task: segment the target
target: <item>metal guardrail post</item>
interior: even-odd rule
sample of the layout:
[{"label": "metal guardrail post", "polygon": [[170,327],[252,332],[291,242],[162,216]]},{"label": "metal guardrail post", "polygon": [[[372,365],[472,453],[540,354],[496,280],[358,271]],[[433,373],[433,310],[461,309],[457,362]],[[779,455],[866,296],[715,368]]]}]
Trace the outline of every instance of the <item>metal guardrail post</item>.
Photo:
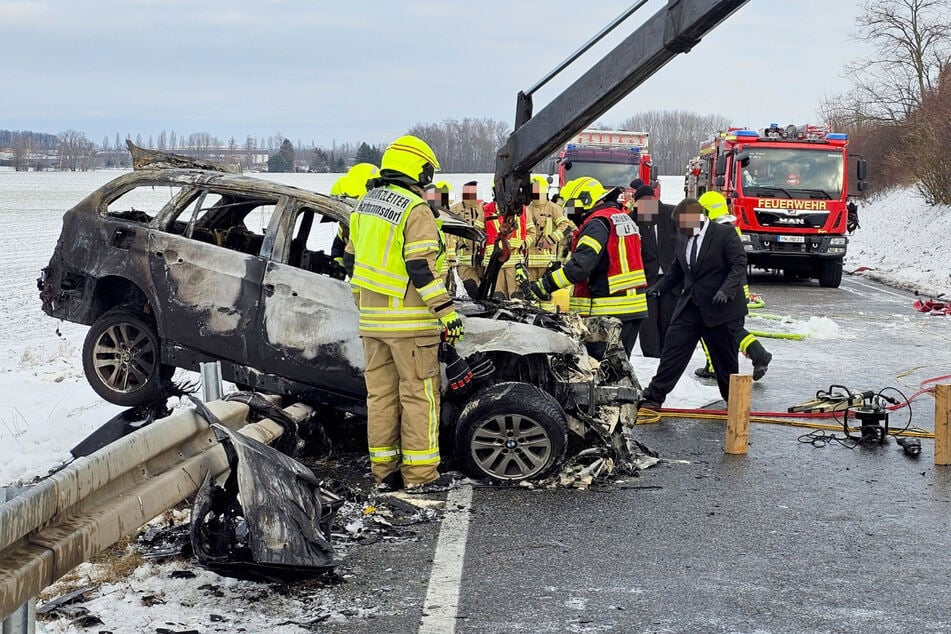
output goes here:
[{"label": "metal guardrail post", "polygon": [[204,362],[200,363],[200,368],[202,380],[202,400],[205,402],[220,400],[222,396],[223,390],[221,375],[221,365],[219,360],[212,362]]},{"label": "metal guardrail post", "polygon": [[[35,634],[35,619],[36,615],[35,608],[36,603],[35,598],[31,598],[0,623],[0,634]],[[19,495],[26,490],[26,487],[0,487],[0,504],[4,503]]]}]

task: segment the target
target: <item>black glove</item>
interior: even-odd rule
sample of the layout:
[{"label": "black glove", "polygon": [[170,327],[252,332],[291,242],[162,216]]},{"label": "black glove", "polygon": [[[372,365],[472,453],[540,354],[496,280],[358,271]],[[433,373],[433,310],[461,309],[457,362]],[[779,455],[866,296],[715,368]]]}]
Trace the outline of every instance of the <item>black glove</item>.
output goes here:
[{"label": "black glove", "polygon": [[661,292],[657,284],[655,284],[646,288],[644,292],[646,296],[653,297],[660,297],[662,293]]},{"label": "black glove", "polygon": [[473,379],[473,374],[471,369],[466,360],[460,357],[454,346],[444,342],[440,346],[440,358],[446,365],[446,376],[452,391],[457,394],[464,394],[470,388],[470,384]]},{"label": "black glove", "polygon": [[727,296],[722,290],[718,290],[712,300],[714,305],[721,305],[726,303],[729,301]]}]

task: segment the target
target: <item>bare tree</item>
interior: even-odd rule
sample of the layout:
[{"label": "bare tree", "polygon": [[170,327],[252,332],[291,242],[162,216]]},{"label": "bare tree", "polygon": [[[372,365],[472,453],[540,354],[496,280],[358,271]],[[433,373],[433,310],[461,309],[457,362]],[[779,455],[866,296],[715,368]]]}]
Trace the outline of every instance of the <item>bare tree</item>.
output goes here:
[{"label": "bare tree", "polygon": [[725,116],[717,114],[702,114],[681,110],[654,110],[644,112],[630,117],[620,124],[619,129],[634,131],[644,131],[650,134],[649,151],[659,174],[682,174],[688,160],[697,155],[700,143],[718,131],[726,129],[731,123]]},{"label": "bare tree", "polygon": [[33,150],[32,135],[27,132],[14,133],[13,142],[13,163],[15,171],[29,171],[29,161]]},{"label": "bare tree", "polygon": [[508,136],[508,125],[502,122],[490,119],[463,118],[463,120],[447,119],[440,123],[424,124],[417,124],[407,132],[425,140],[433,150],[440,162],[442,172],[454,173],[492,172],[495,168],[495,153]]},{"label": "bare tree", "polygon": [[873,55],[847,65],[845,71],[854,88],[847,96],[823,103],[823,110],[839,118],[896,123],[903,121],[919,108],[926,93],[936,88],[938,79],[951,60],[951,0],[868,0],[864,6],[864,12],[857,20],[858,29],[857,39],[871,43],[876,50]]},{"label": "bare tree", "polygon": [[67,130],[60,135],[59,155],[60,169],[72,171],[87,171],[94,167],[97,151],[94,143],[88,139],[85,133],[74,130]]}]

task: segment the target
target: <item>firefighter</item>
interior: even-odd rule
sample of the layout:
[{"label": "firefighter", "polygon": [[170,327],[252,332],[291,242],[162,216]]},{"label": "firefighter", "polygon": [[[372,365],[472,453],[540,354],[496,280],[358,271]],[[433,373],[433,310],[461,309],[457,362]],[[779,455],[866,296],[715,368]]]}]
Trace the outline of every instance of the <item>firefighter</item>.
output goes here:
[{"label": "firefighter", "polygon": [[[357,201],[363,197],[367,190],[367,182],[379,175],[379,168],[369,163],[357,163],[335,181],[330,190],[330,195],[342,198],[347,198]],[[349,236],[347,227],[340,223],[331,247],[331,257],[339,266],[343,268],[344,251]]]},{"label": "firefighter", "polygon": [[[501,298],[520,297],[521,293],[518,288],[515,273],[516,264],[524,261],[525,240],[527,236],[527,228],[525,208],[523,207],[506,236],[510,252],[508,259],[503,263],[497,275],[494,295],[496,299]],[[486,240],[486,247],[483,261],[484,266],[488,267],[495,249],[495,243],[502,229],[503,219],[497,212],[495,200],[484,205]]]},{"label": "firefighter", "polygon": [[[749,358],[753,363],[753,380],[759,380],[766,374],[772,356],[755,336],[744,328],[745,317],[741,317],[737,334],[737,343],[739,351]],[[707,191],[698,200],[710,221],[722,224],[728,224],[733,225],[737,218],[730,214],[727,202],[723,195],[715,191]],[[702,378],[716,378],[708,349],[702,338],[701,342],[706,358],[706,363],[703,367],[695,369],[695,375]],[[743,291],[748,303],[750,298],[749,286],[744,282]],[[742,235],[739,228],[735,227],[738,234]]]},{"label": "firefighter", "polygon": [[542,277],[553,263],[559,262],[558,249],[559,242],[564,239],[568,228],[568,220],[560,206],[547,199],[548,181],[543,175],[532,176],[532,200],[526,208],[526,234],[527,265],[532,282]]},{"label": "firefighter", "polygon": [[436,490],[440,457],[438,442],[440,403],[440,365],[437,357],[441,333],[450,344],[462,338],[464,326],[437,270],[446,252],[433,210],[424,202],[422,188],[429,184],[439,164],[431,148],[421,139],[407,134],[388,145],[382,157],[380,177],[371,182],[372,189],[363,197],[352,214],[346,264],[359,294],[359,330],[364,346],[366,369],[368,440],[372,472],[379,490],[392,490],[404,485],[408,493]]},{"label": "firefighter", "polygon": [[[469,297],[475,300],[483,275],[484,269],[482,262],[485,245],[476,241],[458,238],[456,242],[457,272]],[[456,203],[451,207],[451,211],[480,230],[485,230],[485,215],[482,202],[478,197],[478,182],[473,180],[464,184],[462,190],[462,200]]]},{"label": "firefighter", "polygon": [[[618,318],[622,323],[622,342],[628,357],[633,350],[641,323],[647,312],[646,296],[636,290],[647,286],[641,257],[640,240],[636,223],[617,201],[621,189],[605,190],[599,181],[591,177],[580,177],[565,184],[560,192],[568,207],[584,217],[572,245],[571,256],[561,268],[547,273],[529,286],[534,294],[544,301],[556,290],[575,285],[570,308],[583,316],[610,316]],[[589,346],[590,353],[597,358],[603,357],[604,344]]]},{"label": "firefighter", "polygon": [[[441,265],[439,272],[443,279],[450,297],[454,297],[456,288],[455,275],[457,264],[457,246],[458,240],[456,236],[444,233],[446,253]],[[450,210],[452,193],[452,186],[446,181],[439,181],[432,186],[432,190],[427,189],[427,200],[431,206],[435,205],[435,210],[437,214],[442,210]],[[437,225],[442,231],[442,220],[437,215]],[[428,200],[429,192],[433,192],[433,201]]]}]

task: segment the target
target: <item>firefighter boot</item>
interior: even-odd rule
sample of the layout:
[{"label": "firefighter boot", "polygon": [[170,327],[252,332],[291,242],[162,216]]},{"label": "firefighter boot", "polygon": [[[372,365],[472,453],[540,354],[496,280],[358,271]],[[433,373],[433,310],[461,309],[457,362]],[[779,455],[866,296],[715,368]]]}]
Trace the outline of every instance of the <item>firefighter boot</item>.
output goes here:
[{"label": "firefighter boot", "polygon": [[766,350],[762,344],[758,340],[754,340],[747,348],[745,352],[753,364],[753,380],[758,381],[765,375],[772,358],[772,354]]}]

